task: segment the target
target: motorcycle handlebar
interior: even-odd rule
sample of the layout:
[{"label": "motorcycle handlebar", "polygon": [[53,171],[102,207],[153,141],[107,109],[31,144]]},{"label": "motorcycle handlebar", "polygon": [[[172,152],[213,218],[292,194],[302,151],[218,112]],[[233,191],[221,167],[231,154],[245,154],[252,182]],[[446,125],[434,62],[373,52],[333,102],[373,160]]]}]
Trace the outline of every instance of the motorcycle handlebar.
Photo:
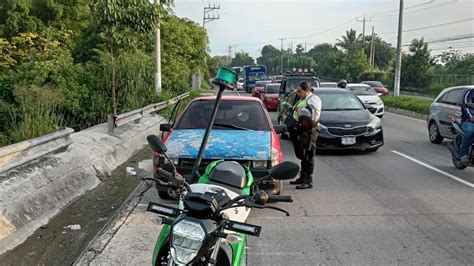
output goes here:
[{"label": "motorcycle handlebar", "polygon": [[287,195],[269,195],[268,198],[267,202],[269,203],[278,202],[293,202],[293,200],[291,196]]}]

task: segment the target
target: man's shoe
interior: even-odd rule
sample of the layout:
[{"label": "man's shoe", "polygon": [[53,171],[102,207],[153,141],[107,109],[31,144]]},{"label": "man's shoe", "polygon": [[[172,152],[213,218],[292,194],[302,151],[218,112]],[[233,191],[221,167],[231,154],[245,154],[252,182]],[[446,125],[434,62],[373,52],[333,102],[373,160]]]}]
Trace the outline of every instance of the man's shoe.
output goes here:
[{"label": "man's shoe", "polygon": [[462,156],[460,159],[461,162],[466,165],[470,164],[470,161],[469,156],[465,155],[466,156]]},{"label": "man's shoe", "polygon": [[290,181],[290,185],[300,185],[304,183],[302,179],[300,178],[299,178],[294,181]]},{"label": "man's shoe", "polygon": [[302,184],[295,187],[295,188],[300,190],[301,189],[309,189],[313,188],[313,185],[311,184]]}]

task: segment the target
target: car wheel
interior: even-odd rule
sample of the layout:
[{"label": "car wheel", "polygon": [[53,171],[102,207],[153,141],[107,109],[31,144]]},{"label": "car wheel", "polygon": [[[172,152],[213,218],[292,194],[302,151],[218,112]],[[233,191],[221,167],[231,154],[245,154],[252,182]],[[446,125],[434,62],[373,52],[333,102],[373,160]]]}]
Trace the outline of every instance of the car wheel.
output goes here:
[{"label": "car wheel", "polygon": [[378,147],[376,148],[371,148],[365,149],[365,151],[370,152],[375,152],[380,148]]},{"label": "car wheel", "polygon": [[431,142],[437,144],[441,144],[443,140],[443,138],[440,134],[439,129],[436,123],[437,122],[432,121],[429,125],[429,138]]},{"label": "car wheel", "polygon": [[173,199],[173,198],[168,191],[158,191],[158,196],[162,199],[166,200],[170,200]]},{"label": "car wheel", "polygon": [[457,158],[453,155],[452,156],[452,161],[456,169],[462,170],[466,168],[467,166],[464,164]]}]

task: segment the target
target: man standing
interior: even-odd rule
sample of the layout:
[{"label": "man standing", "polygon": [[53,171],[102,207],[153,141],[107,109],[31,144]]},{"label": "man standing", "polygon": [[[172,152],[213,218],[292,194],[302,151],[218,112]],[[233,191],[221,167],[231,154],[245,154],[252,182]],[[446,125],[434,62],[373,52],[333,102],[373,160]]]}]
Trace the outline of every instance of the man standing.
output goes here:
[{"label": "man standing", "polygon": [[319,131],[319,122],[321,110],[321,100],[316,95],[312,94],[312,86],[307,82],[303,82],[299,84],[296,93],[299,100],[295,105],[292,113],[293,119],[297,121],[297,125],[293,128],[289,128],[291,138],[294,146],[296,157],[301,160],[301,168],[300,177],[296,180],[289,183],[291,184],[297,184],[296,189],[308,189],[313,187],[312,182],[312,178],[314,170],[314,158],[316,150],[316,142]]},{"label": "man standing", "polygon": [[462,111],[462,119],[461,128],[464,133],[459,150],[459,154],[461,157],[461,162],[465,164],[470,164],[469,154],[468,154],[470,146],[472,145],[474,138],[474,108],[471,106],[467,106],[467,104],[474,104],[474,89],[469,89],[464,95],[461,107]]}]

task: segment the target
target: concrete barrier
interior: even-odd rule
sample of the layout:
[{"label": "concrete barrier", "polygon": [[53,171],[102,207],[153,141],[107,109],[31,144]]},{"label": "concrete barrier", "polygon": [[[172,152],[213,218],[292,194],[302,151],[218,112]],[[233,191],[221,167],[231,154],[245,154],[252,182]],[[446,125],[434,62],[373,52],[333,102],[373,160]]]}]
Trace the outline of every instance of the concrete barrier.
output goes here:
[{"label": "concrete barrier", "polygon": [[73,129],[67,128],[40,137],[3,147],[0,148],[0,173],[4,172],[31,161],[39,158],[45,155],[59,150],[65,148],[71,144],[71,141],[69,137],[74,131]]},{"label": "concrete barrier", "polygon": [[86,191],[95,187],[114,169],[140,150],[146,145],[146,136],[150,134],[158,134],[162,118],[155,116],[145,116],[138,124],[130,123],[117,129],[114,136],[107,134],[107,124],[102,124],[80,132],[69,135],[71,143],[64,152],[48,155],[6,171],[0,174],[0,254],[10,250],[24,241],[37,229],[55,215],[63,208]]}]

